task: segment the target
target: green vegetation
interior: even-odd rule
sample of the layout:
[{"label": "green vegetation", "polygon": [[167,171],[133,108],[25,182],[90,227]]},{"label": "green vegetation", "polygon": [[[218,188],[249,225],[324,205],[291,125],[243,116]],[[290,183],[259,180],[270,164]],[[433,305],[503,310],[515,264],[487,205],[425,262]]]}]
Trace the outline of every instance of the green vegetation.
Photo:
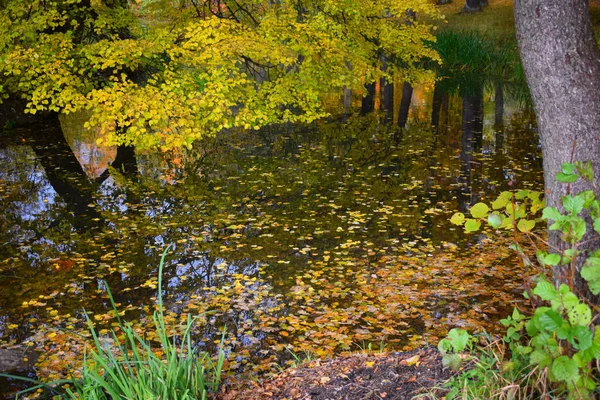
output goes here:
[{"label": "green vegetation", "polygon": [[[127,399],[135,400],[158,399],[187,400],[207,399],[207,392],[215,392],[219,386],[224,359],[222,340],[216,363],[212,361],[208,353],[199,351],[196,343],[198,339],[192,337],[193,318],[189,317],[181,335],[168,335],[170,330],[165,323],[165,313],[162,296],[162,273],[164,261],[170,245],[163,253],[159,267],[158,290],[158,309],[152,314],[156,335],[161,340],[158,347],[141,337],[131,324],[121,319],[108,285],[106,289],[119,324],[108,335],[100,336],[95,328],[91,318],[86,314],[89,331],[93,340],[93,346],[86,351],[82,367],[72,372],[81,378],[63,379],[46,383],[38,383],[20,394],[42,389],[58,395],[62,399],[83,399],[90,400]],[[13,379],[24,379],[15,375]]]},{"label": "green vegetation", "polygon": [[[470,210],[471,218],[467,218],[461,213],[456,213],[452,219],[453,224],[464,225],[466,232],[478,231],[483,223],[488,223],[493,229],[503,229],[524,234],[523,241],[541,241],[545,248],[551,246],[534,231],[537,222],[548,221],[549,231],[559,231],[563,246],[551,248],[551,253],[539,248],[536,253],[537,262],[533,262],[520,243],[516,241],[512,246],[520,256],[525,267],[535,271],[534,286],[529,286],[530,277],[525,275],[526,288],[525,295],[535,307],[533,315],[528,317],[515,308],[512,315],[500,321],[507,328],[504,339],[509,351],[496,353],[488,351],[475,356],[478,360],[473,367],[450,382],[451,398],[462,395],[466,398],[480,398],[481,390],[485,390],[488,397],[498,396],[505,391],[504,380],[514,382],[512,394],[527,394],[523,398],[544,398],[549,395],[574,399],[589,399],[600,385],[592,367],[600,358],[600,334],[593,321],[592,309],[596,310],[596,306],[575,290],[580,287],[576,282],[582,278],[587,282],[587,289],[594,295],[600,294],[600,250],[586,252],[586,245],[598,238],[596,234],[600,232],[600,201],[591,190],[562,196],[562,212],[553,207],[544,207],[538,192],[522,191],[504,192],[489,206],[483,203],[474,204]],[[466,332],[456,330],[438,344],[443,353],[454,352],[444,357],[448,365],[457,369],[463,359],[458,354],[464,351],[471,338]],[[562,170],[556,177],[557,181],[569,185],[580,179],[593,182],[594,176],[591,162],[563,163]],[[494,380],[496,387],[484,377],[489,374],[502,377]],[[557,287],[549,280],[558,276],[563,283]],[[586,226],[585,215],[592,217],[592,226]],[[541,218],[537,214],[543,209]]]},{"label": "green vegetation", "polygon": [[[20,330],[21,340],[31,329],[44,329],[37,341],[49,349],[38,362],[41,383],[28,390],[45,389],[67,399],[203,399],[219,387],[222,372],[265,373],[284,365],[287,350],[292,366],[321,357],[383,343],[406,350],[439,339],[451,325],[489,328],[513,299],[514,277],[523,271],[525,294],[533,309],[517,308],[501,322],[505,330],[502,341],[476,337],[461,329],[452,329],[438,345],[445,366],[465,370],[448,383],[448,398],[535,398],[550,396],[584,399],[598,393],[598,378],[591,365],[600,359],[600,335],[593,325],[597,308],[580,289],[579,280],[594,296],[600,294],[600,250],[586,252],[592,230],[600,234],[600,201],[591,190],[565,196],[559,208],[545,207],[540,188],[502,192],[493,203],[478,202],[450,219],[468,233],[481,231],[482,225],[508,232],[523,265],[507,268],[506,254],[485,240],[457,253],[461,240],[435,218],[454,209],[463,209],[529,173],[527,163],[508,153],[520,143],[505,144],[503,85],[524,84],[514,33],[512,1],[493,1],[483,13],[458,15],[459,2],[440,8],[450,18],[434,37],[432,24],[440,15],[430,0],[318,1],[313,2],[145,0],[141,1],[75,0],[52,2],[4,0],[0,12],[0,98],[25,101],[27,112],[85,113],[99,144],[162,150],[166,155],[132,153],[134,172],[109,166],[110,181],[85,182],[82,170],[68,189],[88,195],[62,199],[79,207],[73,218],[90,219],[80,227],[56,213],[40,228],[36,210],[1,221],[6,231],[25,226],[23,235],[0,251],[8,272],[35,259],[37,276],[50,277],[43,288],[26,286],[14,297],[6,333]],[[462,134],[442,138],[429,114],[422,118],[428,128],[413,131],[380,124],[376,117],[347,116],[339,123],[324,122],[323,96],[348,88],[363,94],[365,84],[395,77],[405,82],[430,81],[438,74],[436,105],[446,122],[462,114],[449,111],[448,91],[480,95],[470,103],[463,98]],[[181,257],[170,272],[174,313],[163,308],[164,250],[156,276],[149,265],[166,238],[177,243]],[[484,87],[497,89],[496,121],[483,149]],[[565,163],[557,179],[566,184],[594,178],[591,163]],[[82,331],[72,307],[83,297],[90,305],[85,314],[91,343],[73,344]],[[114,277],[128,301],[125,308],[97,284],[104,276]],[[128,292],[158,288],[158,309],[151,312],[148,304]],[[553,248],[535,226],[545,221],[562,237],[561,246]],[[502,166],[493,170],[480,161],[492,152],[503,158]],[[2,197],[27,204],[27,193],[2,189]],[[23,138],[40,160],[44,147]],[[82,368],[71,371],[64,366],[83,357]],[[132,310],[141,318],[127,323],[121,317]],[[286,130],[286,123],[302,124],[300,133]],[[211,344],[220,346],[216,361],[210,360]],[[114,310],[97,310],[107,297]],[[533,262],[528,242],[539,244]],[[537,160],[535,149],[524,154]],[[1,276],[8,282],[21,276]]]},{"label": "green vegetation", "polygon": [[520,62],[516,40],[512,37],[499,41],[488,35],[479,33],[474,30],[457,31],[448,29],[440,32],[436,35],[437,40],[433,47],[438,53],[443,63],[436,67],[437,75],[441,80],[440,84],[449,91],[458,89],[463,93],[480,89],[484,84],[500,82],[505,86],[514,90],[518,90],[526,86]]}]

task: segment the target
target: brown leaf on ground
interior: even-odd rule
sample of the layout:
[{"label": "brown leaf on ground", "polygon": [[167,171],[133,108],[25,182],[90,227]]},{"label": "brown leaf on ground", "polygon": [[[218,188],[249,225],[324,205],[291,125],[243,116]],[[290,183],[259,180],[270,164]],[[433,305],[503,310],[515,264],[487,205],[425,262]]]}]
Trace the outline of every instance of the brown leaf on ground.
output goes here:
[{"label": "brown leaf on ground", "polygon": [[[218,398],[222,400],[261,400],[265,399],[288,400],[329,400],[388,399],[397,400],[410,399],[414,396],[451,377],[452,372],[442,368],[441,356],[435,348],[429,347],[403,353],[388,353],[371,355],[359,354],[327,360],[315,366],[307,366],[286,370],[263,382],[257,387],[241,382],[227,384],[225,392]],[[421,362],[410,365],[406,361],[416,359]]]}]

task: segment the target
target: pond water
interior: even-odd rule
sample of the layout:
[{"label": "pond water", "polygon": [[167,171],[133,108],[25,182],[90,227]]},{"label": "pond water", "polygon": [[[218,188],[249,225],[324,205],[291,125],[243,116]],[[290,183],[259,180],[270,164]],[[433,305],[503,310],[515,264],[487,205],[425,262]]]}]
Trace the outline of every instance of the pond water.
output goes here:
[{"label": "pond water", "polygon": [[[155,302],[158,268],[161,252],[171,244],[163,276],[170,323],[177,325],[187,313],[200,316],[196,325],[198,340],[209,347],[226,325],[229,370],[270,370],[281,358],[286,346],[322,355],[374,345],[400,349],[434,342],[454,326],[495,331],[496,321],[521,300],[520,268],[503,241],[492,234],[467,235],[447,221],[453,212],[512,188],[542,189],[541,155],[533,113],[506,93],[500,98],[491,87],[478,96],[447,95],[428,85],[408,92],[397,86],[393,122],[387,122],[384,113],[356,114],[303,126],[280,126],[253,132],[230,132],[197,144],[193,149],[160,154],[136,152],[129,148],[97,147],[93,132],[83,130],[80,115],[24,129],[4,130],[0,140],[0,341],[17,344],[29,339],[45,349],[39,374],[52,377],[80,347],[70,331],[84,328],[83,307],[100,328],[108,329],[115,320],[104,288],[107,281],[123,314],[143,331]],[[406,120],[404,130],[398,127],[403,91]]]}]

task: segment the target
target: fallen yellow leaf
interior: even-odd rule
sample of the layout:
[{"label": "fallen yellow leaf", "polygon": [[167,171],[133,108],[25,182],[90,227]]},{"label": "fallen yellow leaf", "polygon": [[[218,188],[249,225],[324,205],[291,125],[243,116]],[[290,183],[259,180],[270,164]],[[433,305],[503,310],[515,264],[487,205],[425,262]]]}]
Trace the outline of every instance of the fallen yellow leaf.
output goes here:
[{"label": "fallen yellow leaf", "polygon": [[420,356],[419,355],[415,355],[415,356],[409,358],[405,360],[407,365],[410,366],[414,365],[418,366],[420,364],[419,360]]}]

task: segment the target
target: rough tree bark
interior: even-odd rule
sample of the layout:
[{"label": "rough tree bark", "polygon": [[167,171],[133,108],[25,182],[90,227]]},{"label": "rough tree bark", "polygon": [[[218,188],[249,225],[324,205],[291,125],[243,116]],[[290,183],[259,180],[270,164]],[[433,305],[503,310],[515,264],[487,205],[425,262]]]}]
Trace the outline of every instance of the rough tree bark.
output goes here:
[{"label": "rough tree bark", "polygon": [[[518,42],[524,69],[536,111],[542,145],[547,205],[558,206],[562,195],[566,195],[566,185],[556,183],[555,177],[563,162],[592,160],[598,182],[600,175],[600,53],[594,39],[590,17],[588,0],[515,0],[514,7]],[[572,193],[594,188],[581,180],[569,186]],[[553,276],[557,282],[565,281],[564,270],[556,269]],[[600,242],[594,241],[587,250],[600,247]],[[559,243],[559,236],[552,234],[549,241]],[[600,190],[595,188],[596,196],[600,195]],[[579,281],[577,289],[583,289]]]}]

